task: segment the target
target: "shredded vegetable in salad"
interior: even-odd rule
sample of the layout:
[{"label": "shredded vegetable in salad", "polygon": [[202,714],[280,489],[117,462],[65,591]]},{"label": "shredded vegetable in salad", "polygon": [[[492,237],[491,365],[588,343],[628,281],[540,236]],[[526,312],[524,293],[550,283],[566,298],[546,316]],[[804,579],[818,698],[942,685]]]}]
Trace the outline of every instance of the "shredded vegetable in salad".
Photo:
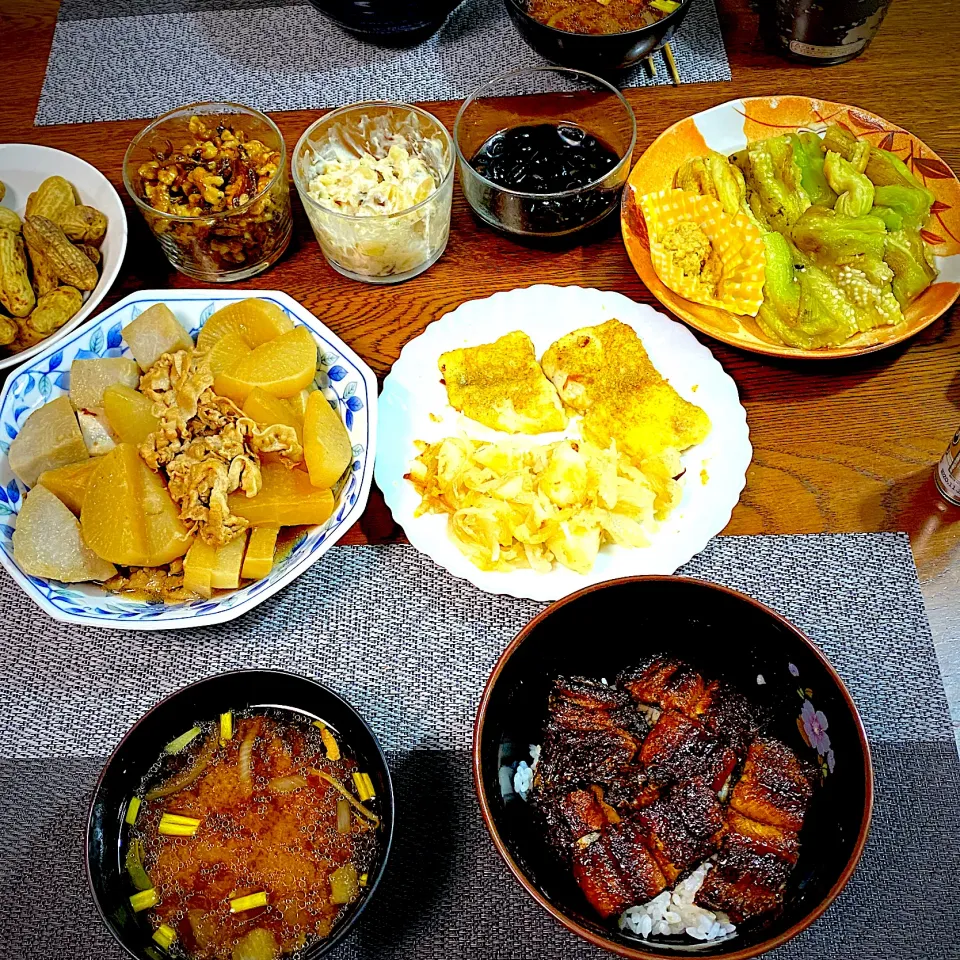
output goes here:
[{"label": "shredded vegetable in salad", "polygon": [[307,204],[311,223],[327,258],[352,273],[373,277],[385,277],[404,273],[436,258],[447,242],[452,181],[447,175],[452,165],[449,146],[412,111],[339,121],[310,145],[311,153],[304,157],[301,168],[307,195],[315,204]]}]

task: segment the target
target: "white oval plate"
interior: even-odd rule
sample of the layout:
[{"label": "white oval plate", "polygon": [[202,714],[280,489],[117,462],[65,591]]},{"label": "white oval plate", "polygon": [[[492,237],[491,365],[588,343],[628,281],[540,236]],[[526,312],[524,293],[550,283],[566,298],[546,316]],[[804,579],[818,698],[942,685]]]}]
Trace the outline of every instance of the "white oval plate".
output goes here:
[{"label": "white oval plate", "polygon": [[95,207],[108,217],[108,228],[101,247],[102,260],[100,280],[94,290],[86,294],[80,310],[58,330],[41,342],[19,353],[10,353],[0,346],[0,370],[24,363],[52,344],[60,341],[89,317],[101,302],[115,281],[124,257],[127,243],[127,220],[121,200],[113,186],[97,169],[74,155],[48,147],[30,144],[0,144],[0,179],[7,187],[3,203],[22,217],[28,196],[47,177],[59,175],[70,181],[77,189],[81,202]]},{"label": "white oval plate", "polygon": [[[631,575],[670,574],[700,551],[725,527],[743,488],[752,453],[744,408],[740,404],[736,385],[710,353],[683,325],[618,293],[575,287],[539,285],[468,302],[427,327],[423,334],[407,344],[386,379],[379,403],[380,424],[375,475],[386,502],[412,544],[448,571],[486,591],[537,600],[552,601],[594,583]],[[703,407],[714,426],[705,441],[682,456],[686,471],[682,500],[666,522],[662,523],[649,547],[634,549],[607,544],[602,548],[592,571],[583,576],[557,564],[549,574],[525,569],[507,572],[482,572],[465,557],[447,535],[447,515],[413,516],[421,500],[410,482],[403,479],[415,454],[414,440],[434,442],[447,436],[464,434],[476,439],[503,440],[509,436],[464,417],[449,407],[437,364],[441,352],[490,342],[511,331],[522,330],[532,338],[538,357],[559,337],[581,327],[597,325],[615,317],[638,332],[654,365],[683,397]],[[530,439],[537,444],[579,434],[572,424],[565,433],[543,434]]]},{"label": "white oval plate", "polygon": [[[90,325],[48,346],[9,377],[0,393],[0,563],[33,601],[54,619],[99,627],[148,630],[190,628],[233,620],[264,601],[315,563],[353,525],[365,508],[373,475],[377,411],[377,379],[371,370],[349,347],[289,295],[273,291],[253,291],[243,295],[225,290],[168,290],[133,293],[98,316]],[[254,296],[277,303],[297,325],[309,328],[317,342],[319,363],[315,382],[343,418],[353,445],[352,471],[340,489],[333,513],[325,524],[312,527],[283,560],[275,565],[268,577],[231,592],[219,594],[210,599],[170,605],[141,603],[112,593],[95,584],[66,584],[25,575],[13,558],[12,535],[25,490],[12,475],[8,459],[9,444],[31,412],[51,399],[69,392],[69,373],[73,359],[132,355],[122,339],[122,328],[154,303],[165,302],[195,338],[203,324],[221,306]]]}]

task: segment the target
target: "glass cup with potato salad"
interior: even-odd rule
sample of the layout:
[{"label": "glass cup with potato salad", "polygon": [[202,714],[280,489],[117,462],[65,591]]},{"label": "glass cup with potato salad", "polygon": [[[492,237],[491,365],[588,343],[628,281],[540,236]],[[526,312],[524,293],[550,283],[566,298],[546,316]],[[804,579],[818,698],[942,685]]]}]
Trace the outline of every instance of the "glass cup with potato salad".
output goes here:
[{"label": "glass cup with potato salad", "polygon": [[324,257],[337,272],[351,279],[377,284],[399,283],[425,271],[442,256],[449,238],[453,183],[454,153],[451,137],[441,122],[427,112],[404,103],[374,101],[355,104],[327,114],[306,129],[293,151],[292,169],[294,182]]}]

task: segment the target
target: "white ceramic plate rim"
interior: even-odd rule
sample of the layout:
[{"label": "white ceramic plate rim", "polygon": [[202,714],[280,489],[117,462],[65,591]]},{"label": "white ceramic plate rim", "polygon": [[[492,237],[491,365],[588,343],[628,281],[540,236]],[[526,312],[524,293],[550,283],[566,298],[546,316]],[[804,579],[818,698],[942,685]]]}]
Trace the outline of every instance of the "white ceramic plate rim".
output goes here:
[{"label": "white ceramic plate rim", "polygon": [[[725,527],[746,483],[746,471],[752,457],[746,415],[733,380],[687,327],[644,304],[639,304],[618,293],[571,286],[537,285],[498,293],[486,299],[469,301],[430,325],[421,335],[407,344],[385,380],[380,399],[380,428],[375,476],[387,504],[413,546],[453,574],[488,592],[550,602],[591,584],[629,575],[670,574],[700,551]],[[492,572],[478,570],[456,547],[446,534],[446,516],[413,517],[420,498],[404,476],[414,455],[414,439],[432,441],[462,432],[477,439],[503,439],[508,436],[469,420],[449,408],[436,364],[440,353],[456,347],[488,342],[512,330],[523,329],[532,337],[539,356],[554,339],[580,327],[598,324],[613,317],[631,325],[642,337],[653,362],[682,395],[706,408],[715,426],[705,443],[687,452],[683,459],[688,471],[683,500],[648,548],[630,549],[605,545],[592,572],[582,576],[557,565],[550,573],[538,574],[531,570]],[[710,455],[707,484],[699,483],[704,454],[723,451],[723,458]],[[677,529],[687,510],[698,511],[708,507],[707,515]],[[534,443],[550,442],[563,435],[558,433],[529,438]],[[429,414],[442,416],[442,423],[433,422]]]},{"label": "white ceramic plate rim", "polygon": [[[377,382],[375,374],[356,353],[298,302],[284,292],[267,290],[185,289],[181,290],[146,290],[127,296],[97,317],[89,332],[101,327],[131,304],[141,303],[146,307],[156,302],[174,303],[178,301],[219,301],[230,302],[255,297],[271,300],[288,309],[299,321],[343,358],[352,364],[363,379],[366,393],[366,442],[362,469],[355,500],[323,541],[297,559],[290,558],[282,574],[242,600],[225,605],[216,602],[236,597],[237,592],[226,593],[205,602],[215,608],[207,612],[175,616],[180,605],[171,605],[164,609],[172,615],[146,619],[100,616],[94,613],[73,614],[52,604],[20,569],[4,545],[0,544],[0,563],[23,590],[45,613],[62,622],[124,630],[160,630],[187,629],[232,621],[257,606],[292,581],[321,558],[350,528],[362,514],[368,499],[373,477],[377,432]],[[56,344],[48,343],[32,361],[9,376],[0,392],[0,411],[4,410],[8,395],[20,377],[59,351]],[[336,516],[343,503],[338,499],[332,517]],[[51,397],[65,393],[64,389],[54,388]],[[7,470],[5,453],[0,455]]]},{"label": "white ceramic plate rim", "polygon": [[49,337],[35,345],[15,354],[0,354],[0,370],[18,366],[35,357],[48,346],[57,342],[89,318],[112,287],[118,275],[125,256],[128,237],[128,229],[125,210],[118,194],[114,187],[100,171],[85,160],[63,151],[50,147],[32,144],[0,144],[0,180],[3,180],[3,154],[14,150],[39,151],[67,158],[65,170],[62,175],[71,180],[69,166],[81,167],[92,178],[100,180],[117,203],[113,212],[104,211],[109,217],[108,230],[116,234],[117,256],[110,264],[104,263],[103,272],[97,285],[75,315],[62,327]]}]

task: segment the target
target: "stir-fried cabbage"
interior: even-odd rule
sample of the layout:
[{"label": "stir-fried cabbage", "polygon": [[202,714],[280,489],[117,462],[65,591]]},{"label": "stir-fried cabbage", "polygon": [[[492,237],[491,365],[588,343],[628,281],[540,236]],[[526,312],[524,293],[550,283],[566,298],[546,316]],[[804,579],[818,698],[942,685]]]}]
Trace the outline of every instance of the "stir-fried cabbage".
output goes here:
[{"label": "stir-fried cabbage", "polygon": [[680,470],[676,455],[638,467],[613,446],[606,450],[582,440],[565,440],[542,446],[529,447],[518,442],[492,443],[460,438],[448,438],[433,444],[418,443],[420,452],[407,475],[423,499],[417,513],[448,513],[448,530],[458,549],[480,569],[502,571],[525,567],[546,573],[556,562],[581,574],[591,570],[603,542],[633,547],[646,546],[657,525],[680,500],[680,485],[672,476]]}]

